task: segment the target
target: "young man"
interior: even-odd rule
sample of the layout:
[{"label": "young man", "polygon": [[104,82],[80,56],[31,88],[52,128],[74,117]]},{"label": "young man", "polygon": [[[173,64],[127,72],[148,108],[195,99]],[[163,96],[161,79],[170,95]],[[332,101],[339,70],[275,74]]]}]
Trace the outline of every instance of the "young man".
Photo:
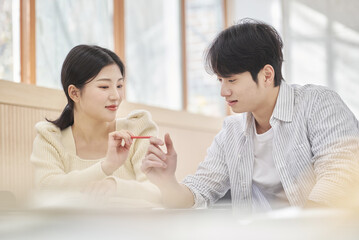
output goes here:
[{"label": "young man", "polygon": [[[226,118],[222,129],[215,138],[209,149],[206,159],[202,162],[194,175],[186,177],[181,184],[176,181],[175,174],[177,156],[169,135],[165,136],[164,142],[157,138],[150,138],[151,144],[142,165],[142,169],[150,180],[161,189],[164,205],[171,207],[196,207],[214,203],[230,189],[234,208],[250,211],[259,211],[288,206],[305,206],[316,205],[333,206],[344,200],[358,173],[359,126],[356,118],[336,93],[326,88],[312,85],[300,86],[287,84],[282,79],[281,68],[283,59],[281,38],[274,28],[264,23],[252,20],[246,20],[221,32],[209,48],[207,55],[207,64],[210,70],[216,74],[221,84],[221,94],[235,113],[241,113]],[[159,146],[165,144],[167,148],[167,153],[163,152]]]}]

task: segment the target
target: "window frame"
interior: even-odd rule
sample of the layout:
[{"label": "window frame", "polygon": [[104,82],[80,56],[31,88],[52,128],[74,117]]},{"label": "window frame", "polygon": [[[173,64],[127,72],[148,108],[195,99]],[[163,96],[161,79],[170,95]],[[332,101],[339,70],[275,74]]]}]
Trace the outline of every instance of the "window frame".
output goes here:
[{"label": "window frame", "polygon": [[[20,0],[20,68],[21,72],[20,83],[31,84],[36,85],[36,0]],[[124,20],[125,8],[125,0],[113,0],[113,14],[114,52],[119,55],[122,60],[126,63],[125,54],[125,24]],[[187,75],[186,73],[187,69],[186,56],[186,24],[185,26],[186,20],[185,18],[186,14],[186,0],[180,0],[180,4],[181,30],[181,55],[182,87],[182,110],[187,111],[188,107]],[[223,12],[225,28],[228,27],[228,19],[227,0],[222,0],[223,8]],[[231,114],[229,109],[227,106],[227,114]]]}]

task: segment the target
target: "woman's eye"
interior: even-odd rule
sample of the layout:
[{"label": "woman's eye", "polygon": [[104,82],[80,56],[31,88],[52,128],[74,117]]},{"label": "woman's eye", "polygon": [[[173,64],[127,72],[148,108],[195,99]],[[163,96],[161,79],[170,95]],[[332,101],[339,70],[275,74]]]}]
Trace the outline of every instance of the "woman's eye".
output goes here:
[{"label": "woman's eye", "polygon": [[222,82],[222,79],[219,78],[218,81],[221,82]]},{"label": "woman's eye", "polygon": [[109,87],[107,86],[101,86],[98,88],[106,89]]},{"label": "woman's eye", "polygon": [[234,80],[228,80],[228,82],[232,83],[236,81],[236,79],[232,79]]},{"label": "woman's eye", "polygon": [[122,88],[124,86],[122,85],[118,85],[117,88]]}]

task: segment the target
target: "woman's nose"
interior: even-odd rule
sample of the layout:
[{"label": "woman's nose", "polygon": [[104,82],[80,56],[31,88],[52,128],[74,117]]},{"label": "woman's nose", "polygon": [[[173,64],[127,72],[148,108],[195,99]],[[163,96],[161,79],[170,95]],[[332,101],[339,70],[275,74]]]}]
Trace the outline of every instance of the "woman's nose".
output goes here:
[{"label": "woman's nose", "polygon": [[118,91],[117,92],[117,88],[115,88],[115,89],[111,91],[110,98],[111,100],[115,100],[119,99],[120,95]]}]

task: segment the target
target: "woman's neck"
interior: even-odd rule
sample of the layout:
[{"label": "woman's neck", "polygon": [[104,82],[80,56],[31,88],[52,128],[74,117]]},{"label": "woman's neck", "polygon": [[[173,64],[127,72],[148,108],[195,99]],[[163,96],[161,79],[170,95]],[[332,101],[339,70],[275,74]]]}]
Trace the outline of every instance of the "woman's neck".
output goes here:
[{"label": "woman's neck", "polygon": [[83,141],[90,143],[94,141],[98,141],[100,139],[107,139],[110,132],[115,131],[115,121],[111,122],[102,122],[96,121],[87,117],[87,118],[75,114],[74,117],[74,123],[72,126],[72,131],[75,139],[79,139],[79,138]]}]

